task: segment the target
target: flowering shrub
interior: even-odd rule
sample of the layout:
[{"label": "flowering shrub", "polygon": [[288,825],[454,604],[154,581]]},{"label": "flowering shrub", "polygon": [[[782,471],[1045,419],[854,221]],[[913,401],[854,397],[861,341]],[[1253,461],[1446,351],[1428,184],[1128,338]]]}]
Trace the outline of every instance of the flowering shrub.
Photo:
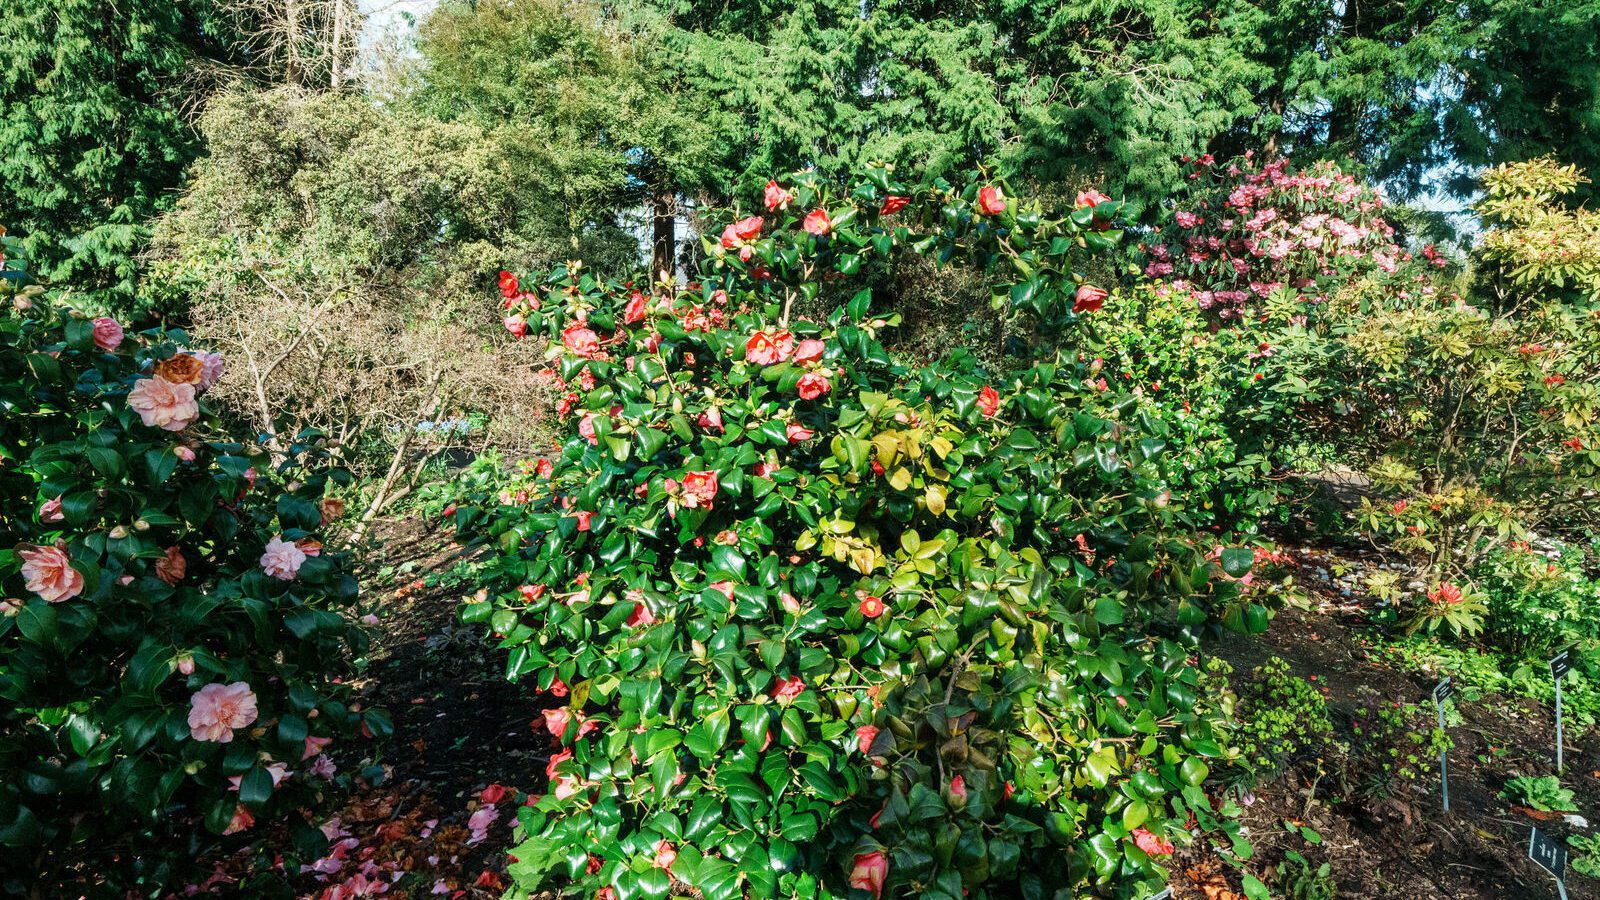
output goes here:
[{"label": "flowering shrub", "polygon": [[[1304,304],[1324,304],[1337,288],[1368,272],[1395,273],[1409,257],[1393,242],[1394,230],[1383,218],[1383,203],[1376,193],[1327,161],[1306,170],[1293,170],[1285,157],[1263,165],[1249,153],[1224,166],[1208,155],[1187,162],[1190,190],[1174,199],[1171,218],[1144,247],[1146,277],[1169,280],[1175,289],[1192,291],[1199,305],[1224,320],[1258,316],[1269,298],[1280,292],[1295,298],[1295,316],[1305,313]],[[1428,264],[1443,267],[1445,259],[1429,248],[1425,252]]]},{"label": "flowering shrub", "polygon": [[[1251,580],[1254,552],[1199,539],[1193,512],[1166,484],[1177,434],[1120,384],[1105,390],[1072,348],[1003,376],[986,375],[964,351],[922,369],[898,366],[878,340],[898,320],[850,282],[862,266],[901,247],[990,269],[998,303],[1077,343],[1109,299],[1073,274],[1073,253],[1113,242],[1116,203],[1086,192],[1073,211],[1053,215],[990,184],[903,186],[879,166],[840,194],[805,177],[769,187],[763,213],[737,219],[711,241],[699,283],[646,289],[596,278],[576,264],[535,281],[503,276],[509,329],[548,339],[565,439],[556,456],[531,462],[501,492],[455,508],[456,523],[497,549],[486,582],[463,616],[490,626],[507,654],[507,672],[567,701],[543,718],[558,748],[548,763],[551,792],[519,813],[523,838],[510,871],[522,893],[565,882],[575,894],[627,900],[692,887],[705,897],[920,897],[1145,896],[1163,883],[1161,859],[1223,822],[1231,810],[1204,791],[1219,713],[1197,706],[1196,636],[1222,623],[1259,631],[1269,619],[1268,598]],[[826,322],[792,318],[792,302],[827,291],[842,302]]]},{"label": "flowering shrub", "polygon": [[[341,555],[321,549],[316,535],[339,506],[321,496],[330,470],[292,468],[317,456],[313,438],[275,469],[217,431],[204,395],[224,361],[187,345],[181,332],[126,333],[113,319],[90,319],[56,305],[35,287],[17,289],[20,273],[12,267],[0,322],[0,631],[0,869],[67,893],[155,889],[173,875],[176,854],[195,854],[211,836],[248,832],[256,820],[298,809],[326,790],[335,768],[323,751],[336,736],[360,726],[373,733],[388,728],[381,712],[354,710],[331,673],[347,655],[363,653],[365,636],[341,611],[357,594]],[[317,831],[301,822],[310,842]]]}]

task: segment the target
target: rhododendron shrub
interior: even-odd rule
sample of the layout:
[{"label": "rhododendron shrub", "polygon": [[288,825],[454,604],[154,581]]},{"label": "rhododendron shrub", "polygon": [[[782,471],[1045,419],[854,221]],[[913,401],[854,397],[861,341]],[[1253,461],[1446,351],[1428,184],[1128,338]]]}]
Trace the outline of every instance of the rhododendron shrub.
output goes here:
[{"label": "rhododendron shrub", "polygon": [[[190,345],[181,332],[128,333],[111,321],[83,318],[33,289],[8,292],[0,319],[0,665],[0,866],[8,880],[67,894],[155,890],[211,839],[243,832],[306,806],[331,787],[327,745],[362,728],[374,733],[388,728],[381,712],[355,710],[336,678],[344,660],[364,652],[367,640],[344,610],[357,596],[343,556],[319,545],[329,504],[320,503],[331,470],[315,464],[316,438],[288,449],[280,465],[226,439],[207,409],[205,390],[222,360]],[[316,830],[292,815],[313,843]]]},{"label": "rhododendron shrub", "polygon": [[[464,618],[489,625],[507,654],[507,672],[563,699],[565,711],[542,719],[553,735],[549,793],[518,813],[523,840],[510,869],[520,894],[565,884],[576,896],[665,897],[678,884],[709,898],[1146,896],[1164,883],[1162,861],[1175,846],[1226,826],[1227,805],[1205,790],[1210,759],[1227,756],[1196,702],[1195,637],[1220,623],[1265,628],[1270,596],[1249,582],[1253,551],[1201,539],[1191,510],[1166,484],[1175,433],[1122,385],[1103,391],[1074,349],[992,375],[960,351],[925,369],[898,366],[879,341],[897,319],[850,283],[863,264],[904,248],[989,268],[999,301],[1059,330],[1069,344],[1088,339],[1095,311],[1076,310],[1075,253],[1114,240],[1110,201],[1055,214],[988,184],[904,186],[881,166],[840,194],[803,177],[774,186],[760,215],[739,217],[711,243],[700,280],[685,289],[611,282],[572,267],[522,284],[527,339],[548,339],[565,441],[550,458],[530,462],[498,496],[457,506],[454,519],[497,551]],[[793,318],[792,302],[824,288],[848,299],[825,322]]]},{"label": "rhododendron shrub", "polygon": [[[1186,161],[1188,189],[1172,199],[1168,217],[1144,246],[1144,274],[1191,293],[1201,307],[1223,320],[1258,317],[1275,293],[1295,297],[1298,316],[1325,302],[1341,286],[1371,271],[1394,273],[1410,256],[1395,243],[1393,227],[1384,219],[1384,203],[1374,191],[1326,160],[1308,169],[1294,169],[1286,157],[1262,164],[1252,152],[1237,160],[1221,163],[1209,155]],[[1443,265],[1443,258],[1432,254],[1427,261]]]}]

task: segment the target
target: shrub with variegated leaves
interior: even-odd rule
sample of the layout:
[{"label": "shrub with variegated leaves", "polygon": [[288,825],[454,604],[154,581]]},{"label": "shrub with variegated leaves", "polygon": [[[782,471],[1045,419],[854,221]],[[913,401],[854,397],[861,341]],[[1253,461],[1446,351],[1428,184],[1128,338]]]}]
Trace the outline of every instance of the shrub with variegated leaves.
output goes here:
[{"label": "shrub with variegated leaves", "polygon": [[[489,626],[507,655],[507,674],[557,695],[549,792],[519,813],[513,896],[558,886],[578,896],[634,900],[692,887],[709,900],[781,897],[1144,897],[1160,887],[1173,846],[1227,830],[1228,805],[1205,782],[1213,761],[1228,756],[1197,696],[1196,638],[1221,624],[1265,628],[1271,592],[1250,577],[1253,551],[1200,537],[1194,513],[1166,484],[1178,434],[1120,384],[1101,390],[1091,369],[1105,294],[1073,273],[1077,254],[1114,244],[1117,203],[1091,193],[1058,214],[983,181],[905,186],[879,165],[841,191],[805,176],[768,186],[765,207],[709,239],[700,278],[686,287],[611,282],[576,265],[536,278],[501,277],[510,328],[548,342],[564,444],[453,511],[456,524],[494,549],[464,618]],[[879,341],[899,316],[874,307],[857,274],[904,249],[989,270],[998,304],[1061,347],[1005,373],[983,371],[961,351],[925,369],[897,364]],[[826,322],[793,317],[796,298],[838,298]]]},{"label": "shrub with variegated leaves", "polygon": [[[329,791],[337,776],[324,749],[341,735],[388,729],[382,712],[356,710],[336,677],[367,640],[346,609],[357,595],[342,554],[322,549],[320,537],[339,504],[322,496],[330,476],[318,438],[281,449],[277,460],[227,438],[208,409],[205,393],[225,361],[191,345],[180,331],[131,333],[111,319],[83,317],[30,285],[12,259],[0,295],[0,551],[0,891],[56,896],[150,895],[217,841],[243,843],[271,818],[296,812]],[[318,830],[297,815],[290,817],[311,849],[321,838]]]}]

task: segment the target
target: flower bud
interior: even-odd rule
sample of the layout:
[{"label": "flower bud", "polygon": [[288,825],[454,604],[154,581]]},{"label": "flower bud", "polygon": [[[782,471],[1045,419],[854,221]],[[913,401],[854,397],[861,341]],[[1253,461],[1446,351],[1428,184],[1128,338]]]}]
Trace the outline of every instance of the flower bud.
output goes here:
[{"label": "flower bud", "polygon": [[12,302],[15,309],[20,312],[25,312],[29,310],[33,307],[32,301],[28,298],[19,296],[14,298]]},{"label": "flower bud", "polygon": [[140,519],[133,524],[134,530],[138,532],[144,532],[149,530],[151,526],[146,520]]},{"label": "flower bud", "polygon": [[195,667],[193,655],[189,651],[185,651],[178,654],[174,659],[174,666],[177,671],[185,675],[191,675],[194,671]]},{"label": "flower bud", "polygon": [[126,527],[118,525],[109,532],[109,537],[115,540],[119,540],[126,539],[130,533]]}]

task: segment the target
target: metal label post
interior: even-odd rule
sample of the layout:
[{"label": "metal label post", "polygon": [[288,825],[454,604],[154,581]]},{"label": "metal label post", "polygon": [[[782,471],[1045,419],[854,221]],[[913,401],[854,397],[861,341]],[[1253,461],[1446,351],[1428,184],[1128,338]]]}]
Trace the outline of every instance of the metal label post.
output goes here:
[{"label": "metal label post", "polygon": [[[1442,734],[1445,729],[1445,724],[1443,710],[1443,702],[1453,696],[1454,687],[1450,677],[1446,676],[1436,686],[1433,691],[1438,719],[1438,728]],[[1443,811],[1449,812],[1450,808],[1448,786],[1447,761],[1447,749],[1442,747],[1440,753],[1440,763],[1442,802]]]},{"label": "metal label post", "polygon": [[1571,647],[1561,651],[1551,658],[1549,665],[1555,684],[1556,759],[1558,774],[1564,773],[1563,743],[1562,681],[1571,667]]}]

